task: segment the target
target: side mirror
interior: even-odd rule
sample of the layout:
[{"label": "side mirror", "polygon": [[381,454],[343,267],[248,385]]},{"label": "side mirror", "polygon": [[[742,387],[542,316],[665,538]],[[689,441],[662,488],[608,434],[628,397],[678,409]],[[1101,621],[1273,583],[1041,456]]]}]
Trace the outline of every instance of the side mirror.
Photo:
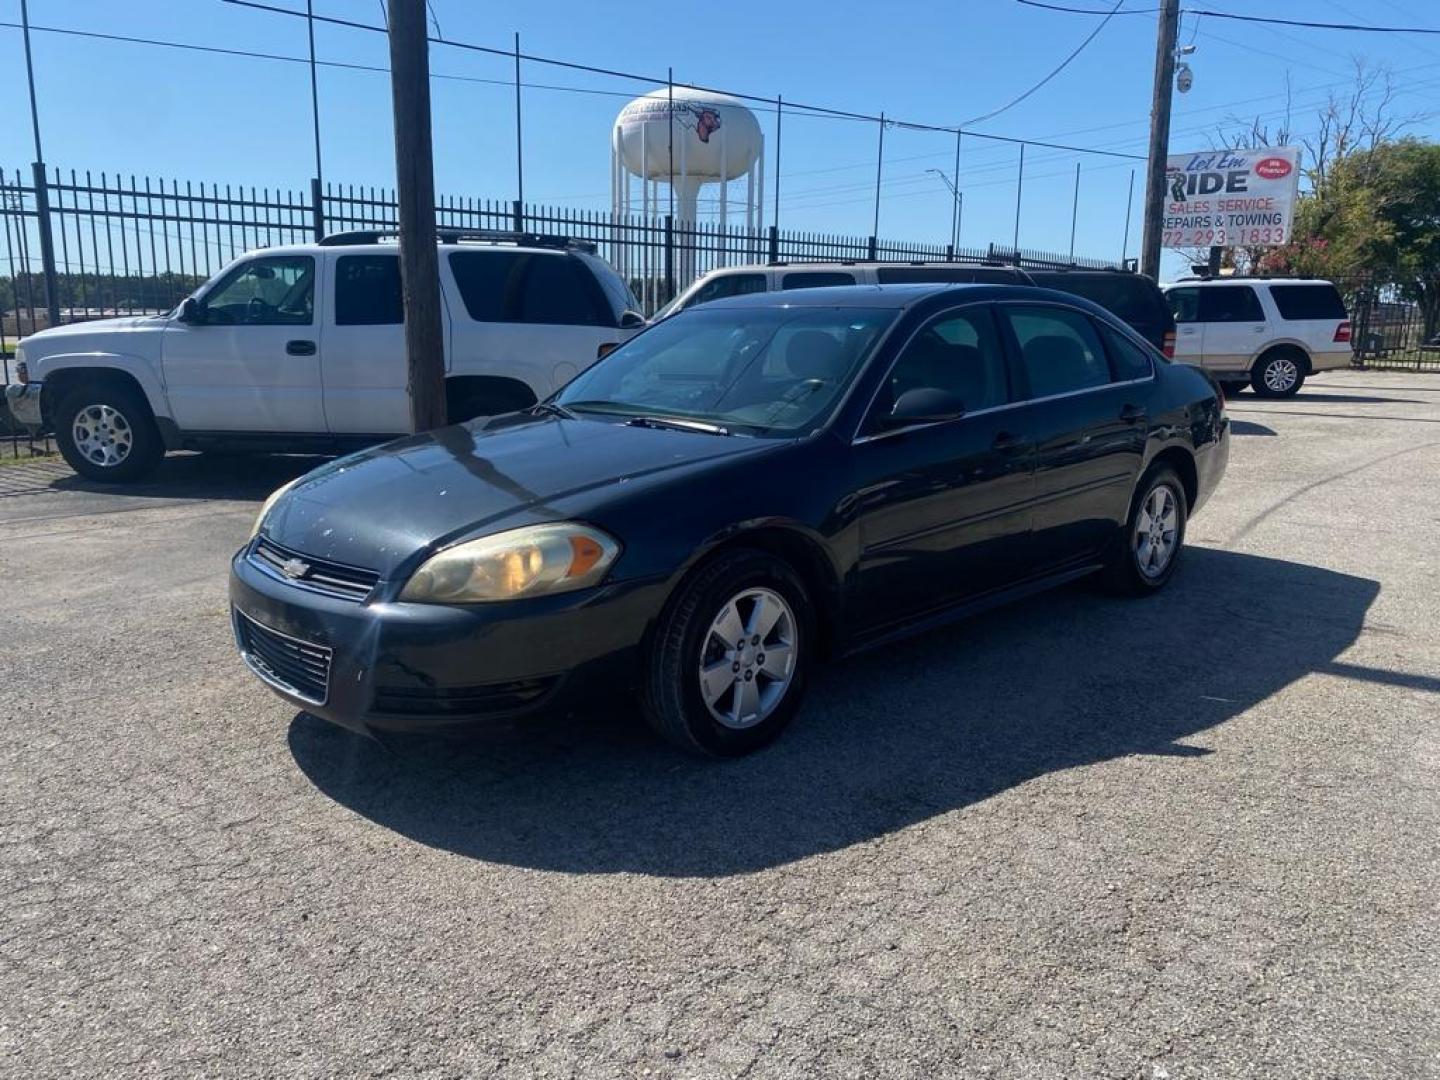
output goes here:
[{"label": "side mirror", "polygon": [[899,426],[912,423],[945,421],[958,418],[964,414],[964,403],[955,395],[939,388],[923,387],[904,391],[896,401],[888,418],[889,426]]},{"label": "side mirror", "polygon": [[638,312],[631,310],[627,310],[621,314],[619,322],[619,328],[627,330],[634,329],[640,329],[647,325],[647,320]]},{"label": "side mirror", "polygon": [[189,324],[202,325],[206,322],[207,316],[206,308],[203,302],[192,296],[185,299],[180,306],[178,317],[179,321]]}]

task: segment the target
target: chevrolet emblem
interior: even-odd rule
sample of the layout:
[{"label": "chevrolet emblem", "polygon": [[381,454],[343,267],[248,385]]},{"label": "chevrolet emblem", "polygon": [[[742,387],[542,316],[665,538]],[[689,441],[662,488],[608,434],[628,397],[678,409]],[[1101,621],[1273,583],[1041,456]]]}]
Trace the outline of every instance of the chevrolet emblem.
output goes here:
[{"label": "chevrolet emblem", "polygon": [[290,558],[283,563],[280,568],[282,573],[290,579],[301,579],[310,571],[311,565],[298,558]]}]

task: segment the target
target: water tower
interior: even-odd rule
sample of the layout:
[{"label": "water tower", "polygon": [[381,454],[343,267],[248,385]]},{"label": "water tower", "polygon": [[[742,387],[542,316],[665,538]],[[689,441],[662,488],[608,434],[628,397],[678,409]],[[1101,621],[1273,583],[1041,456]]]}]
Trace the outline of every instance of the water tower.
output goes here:
[{"label": "water tower", "polygon": [[[744,177],[744,200],[734,208],[743,215],[743,228],[756,234],[761,227],[763,206],[763,136],[754,114],[736,99],[727,95],[678,86],[658,89],[630,102],[619,112],[612,134],[612,176],[613,210],[619,215],[639,214],[647,220],[670,213],[670,191],[661,192],[661,184],[668,184],[673,193],[676,227],[693,227],[698,219],[698,197],[704,184],[718,184],[718,226],[722,231],[730,226],[730,182]],[[695,243],[677,243],[677,288],[695,277]],[[639,180],[639,196],[634,190],[634,179]]]}]

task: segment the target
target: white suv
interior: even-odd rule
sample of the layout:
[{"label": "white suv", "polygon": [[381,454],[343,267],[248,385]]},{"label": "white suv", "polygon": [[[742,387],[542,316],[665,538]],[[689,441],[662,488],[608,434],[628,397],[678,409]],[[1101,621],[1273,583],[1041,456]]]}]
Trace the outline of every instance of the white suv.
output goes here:
[{"label": "white suv", "polygon": [[1206,368],[1231,392],[1250,384],[1260,396],[1292,397],[1311,373],[1351,366],[1352,361],[1351,326],[1341,295],[1332,283],[1313,279],[1233,278],[1185,279],[1162,287],[1177,324],[1175,359]]},{"label": "white suv", "polygon": [[[170,314],[75,323],[43,331],[20,342],[15,365],[20,383],[5,389],[15,419],[36,430],[53,430],[63,456],[79,473],[95,479],[125,481],[141,478],[168,449],[344,450],[409,432],[409,418],[398,247],[380,233],[347,233],[312,244],[263,249],[240,256]],[[546,397],[646,323],[627,284],[586,244],[558,236],[441,233],[439,240],[447,400],[451,421],[518,410]]]}]

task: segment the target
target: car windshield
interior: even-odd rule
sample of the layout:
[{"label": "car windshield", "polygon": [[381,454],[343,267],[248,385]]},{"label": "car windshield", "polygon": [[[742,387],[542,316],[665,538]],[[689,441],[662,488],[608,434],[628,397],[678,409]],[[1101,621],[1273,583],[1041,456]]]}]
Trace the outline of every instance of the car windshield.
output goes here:
[{"label": "car windshield", "polygon": [[757,434],[802,434],[819,426],[896,316],[894,309],[779,307],[704,309],[682,312],[651,327],[573,380],[555,400],[573,412],[693,420]]}]

